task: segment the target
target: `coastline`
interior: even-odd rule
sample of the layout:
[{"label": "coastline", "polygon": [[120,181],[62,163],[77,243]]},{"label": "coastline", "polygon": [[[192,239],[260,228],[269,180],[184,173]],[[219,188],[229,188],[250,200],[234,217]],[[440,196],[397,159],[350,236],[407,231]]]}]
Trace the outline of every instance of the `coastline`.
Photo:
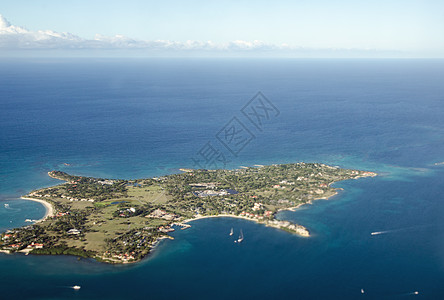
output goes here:
[{"label": "coastline", "polygon": [[[280,230],[303,237],[310,237],[310,231],[302,225],[281,219],[276,219],[276,214],[284,210],[295,211],[306,204],[312,204],[314,201],[323,199],[326,200],[337,195],[341,188],[318,189],[329,186],[333,183],[344,180],[351,179],[350,176],[362,174],[359,177],[377,176],[377,173],[352,170],[350,175],[350,170],[345,174],[327,170],[325,165],[312,164],[304,168],[313,169],[320,168],[327,171],[326,175],[317,181],[310,182],[307,188],[307,198],[312,198],[308,201],[303,203],[288,202],[283,202],[270,207],[265,206],[260,203],[255,203],[253,208],[247,205],[247,209],[241,213],[229,212],[225,209],[220,209],[212,210],[213,214],[189,214],[188,218],[182,214],[174,215],[173,219],[170,218],[166,220],[184,220],[175,223],[169,224],[166,229],[162,226],[156,229],[156,224],[148,229],[158,232],[167,233],[176,229],[169,226],[180,226],[182,230],[191,227],[190,222],[202,219],[223,217],[228,218],[236,218],[250,221]],[[102,249],[88,251],[78,251],[77,247],[66,247],[62,249],[64,254],[68,254],[72,253],[78,256],[95,258],[99,261],[114,263],[133,263],[139,261],[157,248],[160,243],[163,239],[175,239],[166,234],[154,238],[145,243],[149,248],[142,251],[134,250],[123,248],[126,251],[107,251],[102,255],[98,255]],[[55,205],[59,202],[45,197],[54,197],[54,194],[59,195],[53,191],[58,191],[56,186],[55,188],[42,189],[42,193],[38,194],[34,193],[20,197],[20,199],[38,202],[45,207],[45,215],[37,221],[33,221],[35,223],[42,222],[55,215],[56,212]],[[83,181],[83,177],[75,176],[59,171],[52,171],[47,174],[53,178],[67,181],[75,187],[80,183],[89,187],[91,185],[96,188],[96,185],[100,187],[109,183],[93,178],[88,177]],[[28,245],[28,240],[22,238],[22,242],[10,245],[3,243],[9,252],[24,252],[26,255],[32,251],[33,246]],[[138,239],[137,234],[141,234],[141,232],[127,232],[135,240],[131,245],[138,243]],[[322,180],[327,181],[324,177],[328,175],[333,176],[330,181],[334,179],[339,180],[332,182],[323,182]],[[126,245],[125,240],[119,242],[116,237],[113,241],[117,240],[114,244],[118,246],[121,244]],[[47,251],[38,252],[42,254],[47,253],[53,254],[50,244]],[[256,212],[258,205],[268,211]],[[68,200],[73,201],[80,201],[79,199],[68,198],[65,200],[59,199],[63,202]],[[297,172],[301,166],[295,165],[292,172]],[[128,218],[132,216],[124,215],[120,209],[121,216]],[[135,207],[125,211],[136,212]],[[19,231],[14,232],[14,236],[18,236]],[[275,168],[281,170],[281,166],[275,166]],[[106,194],[107,196],[110,192],[106,188]],[[126,183],[123,181],[118,184],[122,185]],[[63,194],[59,198],[66,198]],[[252,214],[248,208],[252,208]],[[29,226],[25,226],[25,232]],[[17,237],[15,241],[21,241]],[[80,199],[85,202],[87,199]],[[158,218],[163,219],[163,215]],[[36,199],[32,196],[38,196]],[[38,246],[42,248],[43,244]],[[121,196],[120,194],[114,197]],[[168,214],[164,211],[163,214]],[[27,220],[25,221],[28,222],[32,220]],[[142,241],[144,243],[145,237]],[[26,232],[24,233],[27,238]],[[311,189],[309,189],[311,183]],[[144,224],[148,224],[146,221]],[[167,180],[167,178],[162,180]]]},{"label": "coastline", "polygon": [[256,218],[252,218],[244,216],[233,215],[227,214],[218,214],[220,215],[201,216],[195,217],[197,218],[187,219],[180,222],[183,224],[187,224],[190,222],[202,219],[211,218],[218,218],[222,217],[242,219],[264,225],[268,227],[272,227],[281,230],[286,230],[290,229],[291,233],[295,234],[302,237],[310,237],[310,234],[307,228],[299,224],[294,224],[288,221],[272,220],[273,221],[267,220],[260,220]]},{"label": "coastline", "polygon": [[[183,224],[187,224],[194,221],[202,219],[211,218],[217,218],[222,217],[235,218],[242,219],[255,222],[259,224],[263,224],[268,227],[273,227],[282,230],[282,223],[278,223],[274,224],[274,221],[264,220],[260,220],[256,218],[252,218],[244,216],[235,215],[227,214],[219,214],[217,215],[213,215],[205,216],[201,215],[194,218],[187,219],[179,222]],[[305,205],[309,205],[313,204],[313,201],[320,200],[328,200],[332,197],[337,195],[339,193],[338,190],[344,190],[339,187],[334,194],[328,197],[322,197],[313,199],[305,203],[301,203],[294,207],[284,208],[285,209],[280,209],[276,212],[278,213],[282,211],[295,211],[299,208]],[[308,229],[302,225],[298,224],[293,224],[303,230],[294,232],[296,234],[303,237],[309,237],[310,235]],[[290,222],[286,221],[277,221],[280,222]]]},{"label": "coastline", "polygon": [[54,209],[52,205],[50,203],[43,200],[26,197],[20,197],[20,199],[27,200],[31,201],[38,202],[44,206],[46,210],[44,217],[36,221],[35,223],[41,222],[45,220],[49,217],[53,217],[54,215]]}]

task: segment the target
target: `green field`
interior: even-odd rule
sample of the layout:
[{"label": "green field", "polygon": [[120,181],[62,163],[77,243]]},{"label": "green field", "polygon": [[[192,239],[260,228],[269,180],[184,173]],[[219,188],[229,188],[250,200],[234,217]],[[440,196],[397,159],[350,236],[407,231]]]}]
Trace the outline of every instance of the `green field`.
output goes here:
[{"label": "green field", "polygon": [[156,204],[162,204],[167,202],[173,198],[169,195],[168,195],[164,188],[159,185],[150,185],[152,186],[132,187],[127,187],[128,198],[137,200],[141,204],[149,203]]}]

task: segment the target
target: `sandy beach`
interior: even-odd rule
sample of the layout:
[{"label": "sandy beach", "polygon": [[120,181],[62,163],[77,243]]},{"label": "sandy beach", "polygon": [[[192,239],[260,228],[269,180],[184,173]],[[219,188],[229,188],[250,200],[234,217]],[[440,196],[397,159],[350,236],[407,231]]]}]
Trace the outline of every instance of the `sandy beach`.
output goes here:
[{"label": "sandy beach", "polygon": [[227,214],[218,214],[220,215],[204,216],[199,216],[195,218],[182,221],[181,223],[187,224],[188,223],[196,220],[208,218],[217,218],[222,217],[237,218],[255,222],[259,224],[264,224],[265,226],[280,229],[282,230],[283,225],[288,228],[287,225],[296,226],[297,226],[297,228],[294,233],[300,236],[305,237],[310,237],[309,232],[304,226],[297,224],[291,224],[290,222],[286,221],[277,221],[280,222],[286,222],[287,224],[278,223],[278,224],[264,220],[260,220],[256,218],[252,218],[244,216],[233,215]]},{"label": "sandy beach", "polygon": [[[180,223],[187,224],[190,222],[202,219],[211,218],[227,217],[232,218],[237,218],[255,222],[260,224],[264,224],[267,226],[271,227],[280,228],[275,226],[274,226],[264,220],[260,220],[256,218],[251,218],[246,216],[242,216],[229,214],[219,214],[217,215],[203,216],[199,216],[181,221]],[[332,197],[337,195],[338,191],[337,190],[334,194],[328,197],[322,197],[316,198],[311,200],[306,203],[301,203],[294,207],[285,208],[283,209],[279,209],[278,212],[287,210],[290,211],[295,211],[299,208],[305,205],[309,205],[313,204],[313,201],[320,200],[328,200]]]},{"label": "sandy beach", "polygon": [[41,203],[45,208],[46,210],[45,216],[41,219],[35,222],[41,222],[45,220],[46,220],[46,218],[54,216],[54,211],[53,206],[49,203],[43,200],[31,198],[25,197],[21,197],[21,199],[33,201]]},{"label": "sandy beach", "polygon": [[238,218],[247,220],[252,221],[258,222],[258,220],[243,216],[234,215],[228,214],[221,214],[217,215],[201,216],[199,216],[191,219],[187,219],[180,222],[186,224],[190,222],[202,219],[211,218],[227,217],[232,218]]}]

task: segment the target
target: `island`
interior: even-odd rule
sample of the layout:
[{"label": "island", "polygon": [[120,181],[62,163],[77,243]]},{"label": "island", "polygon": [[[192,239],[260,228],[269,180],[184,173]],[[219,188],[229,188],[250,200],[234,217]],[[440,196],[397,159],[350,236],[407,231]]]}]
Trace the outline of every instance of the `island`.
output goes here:
[{"label": "island", "polygon": [[9,253],[22,252],[27,254],[66,255],[93,258],[101,262],[114,263],[129,263],[139,261],[150,253],[161,239],[172,238],[169,233],[175,230],[190,228],[189,222],[202,218],[213,217],[235,217],[250,220],[306,237],[310,235],[309,230],[302,225],[276,219],[276,214],[282,210],[294,209],[317,199],[326,199],[336,194],[339,190],[331,186],[334,182],[378,175],[372,172],[339,168],[319,163],[302,163],[247,167],[234,170],[226,170],[180,169],[183,173],[151,178],[130,180],[97,178],[71,175],[60,171],[50,171],[48,175],[65,182],[61,184],[33,191],[22,198],[41,202],[47,206],[47,215],[41,220],[27,226],[7,231],[1,234],[0,251]]}]

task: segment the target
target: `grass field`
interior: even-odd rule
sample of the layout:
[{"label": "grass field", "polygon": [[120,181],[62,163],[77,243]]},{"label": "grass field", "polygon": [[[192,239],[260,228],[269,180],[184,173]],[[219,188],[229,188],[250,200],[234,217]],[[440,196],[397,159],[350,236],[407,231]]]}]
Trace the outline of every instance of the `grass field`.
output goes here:
[{"label": "grass field", "polygon": [[157,185],[151,185],[153,186],[141,187],[128,187],[128,197],[132,199],[137,200],[141,202],[140,204],[146,203],[161,204],[166,202],[172,199],[171,196],[166,195],[164,189]]}]

